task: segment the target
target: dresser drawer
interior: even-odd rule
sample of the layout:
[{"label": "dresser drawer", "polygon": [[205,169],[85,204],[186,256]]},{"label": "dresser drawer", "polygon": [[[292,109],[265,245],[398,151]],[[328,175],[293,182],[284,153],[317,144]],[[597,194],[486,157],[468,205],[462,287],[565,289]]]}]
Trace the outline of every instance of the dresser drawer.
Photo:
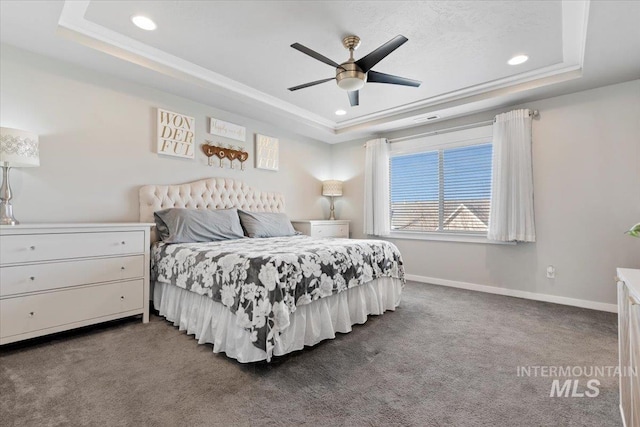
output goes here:
[{"label": "dresser drawer", "polygon": [[62,290],[49,293],[10,298],[0,300],[0,338],[8,337],[100,317],[143,308],[143,279],[137,280]]},{"label": "dresser drawer", "polygon": [[6,264],[65,259],[69,258],[118,255],[144,252],[145,235],[143,231],[100,232],[53,234],[39,234],[5,235],[0,240],[0,264]]},{"label": "dresser drawer", "polygon": [[144,255],[95,259],[87,259],[75,261],[54,262],[42,264],[19,265],[0,268],[0,297],[39,291],[44,291],[53,289],[105,282],[137,278],[144,276]]},{"label": "dresser drawer", "polygon": [[333,237],[348,238],[349,234],[349,225],[313,225],[311,228],[311,237]]}]

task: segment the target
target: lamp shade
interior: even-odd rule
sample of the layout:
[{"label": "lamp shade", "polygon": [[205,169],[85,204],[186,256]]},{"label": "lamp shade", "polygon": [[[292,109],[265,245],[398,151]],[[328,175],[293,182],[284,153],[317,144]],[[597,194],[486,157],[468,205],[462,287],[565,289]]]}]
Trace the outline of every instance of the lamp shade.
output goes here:
[{"label": "lamp shade", "polygon": [[39,166],[39,158],[38,135],[25,131],[10,128],[0,127],[0,165],[14,167],[32,167]]},{"label": "lamp shade", "polygon": [[342,188],[343,182],[335,180],[329,180],[323,181],[322,194],[324,196],[342,196],[343,192]]}]

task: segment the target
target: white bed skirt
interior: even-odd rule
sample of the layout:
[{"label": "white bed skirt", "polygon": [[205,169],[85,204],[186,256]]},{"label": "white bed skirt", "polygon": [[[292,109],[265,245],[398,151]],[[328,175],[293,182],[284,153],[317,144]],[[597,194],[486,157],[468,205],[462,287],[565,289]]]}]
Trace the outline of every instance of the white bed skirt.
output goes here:
[{"label": "white bed skirt", "polygon": [[[366,323],[368,315],[379,315],[388,310],[394,310],[400,303],[402,288],[402,280],[390,278],[379,278],[367,284],[349,289],[341,293],[317,300],[309,304],[301,306],[291,315],[289,327],[283,331],[275,345],[273,354],[277,356],[300,350],[305,346],[312,346],[323,340],[335,338],[336,332],[347,333],[352,330],[351,325]],[[266,352],[255,347],[250,340],[250,333],[236,324],[236,316],[226,307],[211,299],[172,285],[155,282],[153,288],[153,300],[155,308],[163,316],[188,334],[194,335],[200,344],[207,343],[213,344],[213,353],[222,353],[243,363],[254,362],[268,359]]]}]

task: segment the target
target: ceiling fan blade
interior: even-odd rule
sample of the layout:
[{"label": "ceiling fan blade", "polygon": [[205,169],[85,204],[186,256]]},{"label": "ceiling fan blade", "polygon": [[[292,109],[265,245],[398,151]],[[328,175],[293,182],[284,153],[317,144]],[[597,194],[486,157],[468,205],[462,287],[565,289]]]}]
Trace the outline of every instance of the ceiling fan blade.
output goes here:
[{"label": "ceiling fan blade", "polygon": [[371,70],[367,75],[367,83],[383,83],[400,85],[416,87],[420,87],[421,81],[410,79],[398,76],[382,73]]},{"label": "ceiling fan blade", "polygon": [[348,92],[348,93],[350,104],[353,108],[353,106],[358,106],[359,104],[359,92],[357,89],[356,91],[352,91]]},{"label": "ceiling fan blade", "polygon": [[335,80],[335,77],[331,77],[333,78],[329,78],[315,81],[296,86],[289,88],[288,89],[288,90],[293,91],[305,88],[323,83],[333,80]]},{"label": "ceiling fan blade", "polygon": [[403,44],[409,40],[401,35],[399,35],[394,38],[388,42],[368,54],[354,63],[364,72],[368,72],[372,68],[379,62]]},{"label": "ceiling fan blade", "polygon": [[306,54],[319,61],[336,68],[340,67],[340,65],[328,58],[311,49],[308,48],[298,43],[293,43],[291,47]]}]

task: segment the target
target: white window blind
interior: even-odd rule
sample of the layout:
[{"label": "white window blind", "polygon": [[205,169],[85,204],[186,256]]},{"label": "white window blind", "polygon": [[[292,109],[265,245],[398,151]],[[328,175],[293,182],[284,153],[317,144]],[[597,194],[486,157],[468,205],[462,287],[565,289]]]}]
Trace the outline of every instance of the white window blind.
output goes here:
[{"label": "white window blind", "polygon": [[490,212],[492,145],[487,138],[480,144],[476,138],[471,145],[457,144],[452,148],[424,149],[424,151],[392,155],[390,162],[390,189],[391,227],[392,231],[425,232],[478,233],[486,233]]}]

